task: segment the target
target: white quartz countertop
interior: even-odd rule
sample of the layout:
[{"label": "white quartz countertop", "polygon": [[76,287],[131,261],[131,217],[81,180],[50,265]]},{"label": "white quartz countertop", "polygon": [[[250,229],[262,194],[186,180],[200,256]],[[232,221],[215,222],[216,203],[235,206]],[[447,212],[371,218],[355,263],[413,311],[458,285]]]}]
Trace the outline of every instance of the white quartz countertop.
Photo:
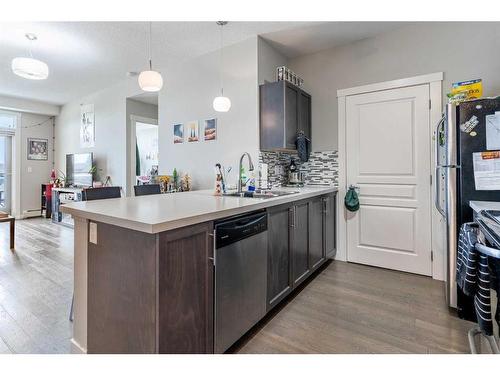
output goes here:
[{"label": "white quartz countertop", "polygon": [[150,195],[134,197],[118,198],[95,201],[77,202],[63,205],[61,210],[74,216],[149,233],[155,233],[204,222],[223,218],[269,207],[292,202],[337,191],[336,187],[323,187],[283,188],[276,189],[281,191],[288,190],[298,191],[300,193],[270,198],[244,198],[227,196],[223,197],[212,196],[212,190],[203,190],[171,194]]},{"label": "white quartz countertop", "polygon": [[476,212],[479,212],[483,210],[500,210],[500,202],[484,201],[470,201],[469,204],[472,209]]}]

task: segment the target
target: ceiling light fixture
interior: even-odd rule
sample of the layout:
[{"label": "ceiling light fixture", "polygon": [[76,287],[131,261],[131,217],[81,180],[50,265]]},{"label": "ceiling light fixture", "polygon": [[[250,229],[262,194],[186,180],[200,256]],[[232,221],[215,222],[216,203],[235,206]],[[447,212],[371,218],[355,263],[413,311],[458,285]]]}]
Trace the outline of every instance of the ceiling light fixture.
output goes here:
[{"label": "ceiling light fixture", "polygon": [[162,89],[163,83],[163,79],[160,73],[153,70],[152,65],[152,21],[149,24],[149,70],[142,71],[139,75],[138,79],[138,83],[140,87],[143,91],[150,92],[156,92]]},{"label": "ceiling light fixture", "polygon": [[49,74],[49,70],[48,65],[44,62],[33,58],[32,51],[32,45],[33,41],[37,40],[37,35],[30,33],[24,35],[29,41],[30,45],[29,52],[30,57],[17,57],[12,60],[11,66],[13,73],[19,76],[27,79],[36,80],[42,80],[47,79]]},{"label": "ceiling light fixture", "polygon": [[225,21],[218,21],[217,24],[220,28],[220,39],[221,43],[220,54],[220,66],[221,64],[220,73],[220,77],[221,95],[216,97],[213,101],[213,107],[215,111],[220,112],[228,112],[231,107],[231,102],[228,97],[224,96],[223,81],[223,70],[224,66],[223,53],[223,27],[229,22]]}]

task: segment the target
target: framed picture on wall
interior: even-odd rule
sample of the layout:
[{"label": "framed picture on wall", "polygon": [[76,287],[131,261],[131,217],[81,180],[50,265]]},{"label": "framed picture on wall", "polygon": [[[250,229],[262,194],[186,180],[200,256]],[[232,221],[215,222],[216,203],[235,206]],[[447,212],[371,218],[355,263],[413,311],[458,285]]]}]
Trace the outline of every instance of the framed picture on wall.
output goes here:
[{"label": "framed picture on wall", "polygon": [[95,132],[94,109],[94,104],[89,104],[87,105],[81,105],[80,130],[80,146],[83,148],[87,148],[94,147],[95,143]]},{"label": "framed picture on wall", "polygon": [[198,142],[199,140],[199,123],[196,119],[196,121],[192,121],[188,122],[186,132],[187,141],[190,142]]},{"label": "framed picture on wall", "polygon": [[207,141],[211,141],[216,140],[217,136],[217,121],[216,117],[211,119],[206,119],[204,122],[204,140]]},{"label": "framed picture on wall", "polygon": [[27,160],[37,160],[41,161],[48,160],[48,139],[32,138],[28,138],[27,143],[28,141],[27,150]]},{"label": "framed picture on wall", "polygon": [[173,127],[173,143],[175,144],[179,144],[184,142],[184,128],[183,124],[174,124]]}]

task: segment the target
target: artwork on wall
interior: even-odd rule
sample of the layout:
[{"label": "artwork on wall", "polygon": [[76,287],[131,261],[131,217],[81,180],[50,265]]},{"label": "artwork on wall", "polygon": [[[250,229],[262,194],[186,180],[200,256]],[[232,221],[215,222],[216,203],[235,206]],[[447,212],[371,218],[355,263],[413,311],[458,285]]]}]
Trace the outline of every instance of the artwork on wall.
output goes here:
[{"label": "artwork on wall", "polygon": [[205,141],[209,141],[216,140],[217,136],[217,121],[216,117],[211,119],[206,119],[204,123],[204,139]]},{"label": "artwork on wall", "polygon": [[183,124],[174,124],[173,127],[173,140],[174,144],[178,144],[183,143],[184,139],[184,129]]},{"label": "artwork on wall", "polygon": [[83,148],[87,148],[94,147],[95,143],[95,134],[94,111],[94,106],[92,103],[87,105],[81,105],[80,132],[80,146]]},{"label": "artwork on wall", "polygon": [[187,125],[186,135],[188,143],[189,142],[198,142],[199,140],[199,122],[197,121],[189,121]]},{"label": "artwork on wall", "polygon": [[28,160],[48,160],[48,139],[28,138],[27,157]]}]

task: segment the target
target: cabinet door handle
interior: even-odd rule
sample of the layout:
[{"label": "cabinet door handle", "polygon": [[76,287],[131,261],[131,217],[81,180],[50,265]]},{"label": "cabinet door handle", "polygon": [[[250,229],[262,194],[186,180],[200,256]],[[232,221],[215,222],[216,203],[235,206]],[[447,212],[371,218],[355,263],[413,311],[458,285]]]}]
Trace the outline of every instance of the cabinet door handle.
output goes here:
[{"label": "cabinet door handle", "polygon": [[291,220],[290,218],[291,224],[290,222],[290,227],[295,228],[295,207],[289,209],[289,217],[291,213]]},{"label": "cabinet door handle", "polygon": [[208,257],[209,260],[212,261],[214,268],[216,265],[216,231],[214,228],[213,233],[207,233],[208,238],[209,237],[212,237],[213,241],[212,239],[213,249],[212,247],[213,253],[213,257]]}]

